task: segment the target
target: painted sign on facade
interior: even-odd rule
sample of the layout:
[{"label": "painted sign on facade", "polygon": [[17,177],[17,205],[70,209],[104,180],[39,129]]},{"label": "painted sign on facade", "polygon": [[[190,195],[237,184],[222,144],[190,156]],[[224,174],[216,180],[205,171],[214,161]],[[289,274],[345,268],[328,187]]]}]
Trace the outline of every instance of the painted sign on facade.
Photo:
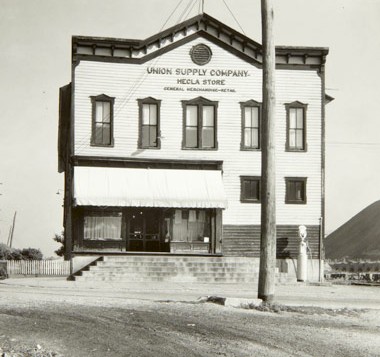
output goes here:
[{"label": "painted sign on facade", "polygon": [[173,91],[193,91],[216,92],[236,92],[236,88],[229,88],[228,79],[232,77],[237,78],[245,78],[250,76],[249,70],[235,69],[220,69],[198,68],[182,68],[156,67],[153,66],[146,69],[148,75],[156,75],[173,76],[173,86],[164,86],[164,90]]}]

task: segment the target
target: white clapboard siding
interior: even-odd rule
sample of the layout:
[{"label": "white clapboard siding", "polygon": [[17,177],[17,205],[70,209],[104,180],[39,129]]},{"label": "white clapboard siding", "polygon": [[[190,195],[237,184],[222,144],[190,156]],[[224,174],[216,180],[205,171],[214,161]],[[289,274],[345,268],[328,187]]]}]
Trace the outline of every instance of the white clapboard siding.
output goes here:
[{"label": "white clapboard siding", "polygon": [[[97,62],[93,61],[81,61],[74,69],[74,85],[75,155],[118,157],[197,160],[223,160],[223,178],[229,206],[223,213],[223,224],[260,224],[260,205],[240,203],[240,175],[261,176],[261,153],[254,151],[241,151],[241,112],[240,103],[251,99],[262,102],[261,88],[262,78],[261,70],[205,39],[198,38],[169,52],[142,64]],[[317,225],[321,216],[322,176],[321,171],[322,81],[316,70],[299,70],[279,69],[276,73],[276,97],[277,219],[278,224],[294,224]],[[200,96],[218,102],[217,136],[218,150],[213,151],[191,150],[181,150],[182,144],[183,118],[181,100],[189,100]],[[249,77],[236,78],[204,77],[206,79],[225,79],[224,88],[235,89],[234,93],[186,91],[186,87],[198,87],[194,85],[176,85],[177,79],[184,77],[190,79],[204,78],[198,77],[157,74],[147,74],[147,67],[176,68],[228,69],[248,71]],[[162,138],[160,150],[138,150],[138,99],[151,97],[161,100],[161,134]],[[91,113],[92,109],[90,96],[104,94],[115,98],[114,115],[114,147],[101,147],[91,146]],[[299,153],[285,152],[286,136],[286,103],[298,101],[307,104],[307,152]],[[285,204],[285,177],[307,177],[307,205],[293,205]],[[213,55],[209,63],[201,67],[195,65],[191,60],[189,54],[192,47],[199,43],[205,43],[211,48]],[[183,87],[185,91],[167,91],[166,87]]]},{"label": "white clapboard siding", "polygon": [[40,260],[23,260],[19,261],[15,260],[8,260],[7,263],[7,271],[9,275],[28,275],[59,276],[66,276],[70,274],[70,261]]}]

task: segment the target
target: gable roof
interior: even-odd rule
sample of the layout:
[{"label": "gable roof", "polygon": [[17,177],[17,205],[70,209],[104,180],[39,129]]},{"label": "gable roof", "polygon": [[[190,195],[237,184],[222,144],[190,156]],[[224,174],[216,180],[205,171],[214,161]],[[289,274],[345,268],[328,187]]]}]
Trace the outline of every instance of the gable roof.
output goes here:
[{"label": "gable roof", "polygon": [[[192,40],[199,37],[205,38],[227,50],[248,62],[260,67],[262,63],[262,45],[219,21],[207,14],[203,13],[179,24],[169,28],[144,40],[78,36],[72,36],[72,55],[74,64],[84,59],[98,61],[121,62],[143,63]],[[276,46],[276,60],[277,66],[289,66],[298,68],[305,67],[317,68],[324,65],[328,49],[324,47],[314,47]]]}]

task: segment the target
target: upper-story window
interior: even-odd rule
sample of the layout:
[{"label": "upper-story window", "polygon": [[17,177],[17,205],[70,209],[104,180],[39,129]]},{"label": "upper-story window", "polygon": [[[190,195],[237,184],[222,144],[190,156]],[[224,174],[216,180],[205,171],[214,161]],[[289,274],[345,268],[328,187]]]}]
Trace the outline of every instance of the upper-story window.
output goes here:
[{"label": "upper-story window", "polygon": [[92,135],[91,144],[97,146],[113,146],[113,112],[114,98],[108,96],[104,94],[97,96],[91,96],[92,106]]},{"label": "upper-story window", "polygon": [[307,146],[306,143],[306,115],[307,105],[297,101],[292,103],[286,104],[287,116],[287,140],[286,149],[289,151],[306,151]]},{"label": "upper-story window", "polygon": [[217,149],[217,107],[218,103],[213,101],[208,100],[202,97],[199,97],[189,101],[182,101],[183,105],[183,115],[184,119],[183,132],[183,149]]},{"label": "upper-story window", "polygon": [[242,135],[241,150],[259,150],[261,146],[261,104],[253,100],[241,103],[242,121]]},{"label": "upper-story window", "polygon": [[150,97],[147,98],[138,100],[139,106],[139,148],[160,148],[160,107],[161,101]]},{"label": "upper-story window", "polygon": [[286,187],[286,195],[285,202],[289,204],[306,204],[307,200],[306,195],[306,186],[307,178],[293,177],[287,177],[286,179],[285,177]]}]

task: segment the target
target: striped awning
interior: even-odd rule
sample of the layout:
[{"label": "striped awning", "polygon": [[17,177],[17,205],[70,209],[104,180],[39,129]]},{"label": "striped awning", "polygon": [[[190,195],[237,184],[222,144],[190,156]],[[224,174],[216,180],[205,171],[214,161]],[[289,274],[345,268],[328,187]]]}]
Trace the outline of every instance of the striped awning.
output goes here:
[{"label": "striped awning", "polygon": [[159,169],[121,168],[87,167],[78,167],[74,167],[74,194],[75,204],[81,206],[140,207],[202,208],[227,208],[227,202],[222,179],[222,174],[220,170],[193,170]]}]

